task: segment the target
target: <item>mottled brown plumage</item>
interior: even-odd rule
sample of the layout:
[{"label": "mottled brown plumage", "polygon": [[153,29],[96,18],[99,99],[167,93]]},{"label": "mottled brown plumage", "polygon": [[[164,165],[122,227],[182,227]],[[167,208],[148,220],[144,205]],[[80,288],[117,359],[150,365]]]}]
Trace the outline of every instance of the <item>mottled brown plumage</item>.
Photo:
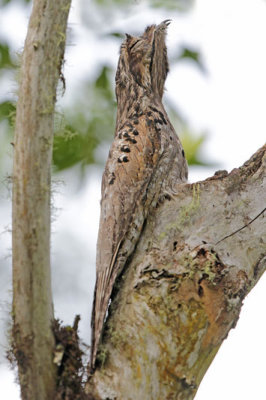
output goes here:
[{"label": "mottled brown plumage", "polygon": [[111,147],[102,180],[102,192],[100,226],[98,235],[96,267],[97,271],[92,320],[92,334],[91,367],[94,368],[105,317],[115,281],[121,272],[138,241],[145,219],[158,202],[160,196],[173,193],[175,184],[187,180],[187,165],[182,147],[173,127],[170,122],[162,104],[164,85],[168,70],[167,52],[165,42],[166,30],[170,20],[166,20],[159,25],[150,25],[140,37],[127,36],[121,47],[120,56],[116,76],[117,116],[115,137]]}]

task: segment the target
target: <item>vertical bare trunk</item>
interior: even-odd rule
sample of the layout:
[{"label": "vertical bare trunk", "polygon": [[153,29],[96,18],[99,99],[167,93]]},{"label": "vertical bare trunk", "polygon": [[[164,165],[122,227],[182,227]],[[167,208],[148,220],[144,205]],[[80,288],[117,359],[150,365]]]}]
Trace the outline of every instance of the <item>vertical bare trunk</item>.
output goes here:
[{"label": "vertical bare trunk", "polygon": [[13,316],[14,320],[13,331],[13,349],[18,365],[22,399],[52,399],[54,394],[56,382],[56,372],[53,362],[54,336],[51,327],[51,322],[53,318],[53,310],[50,273],[50,173],[53,137],[53,117],[56,94],[56,88],[64,53],[67,21],[71,0],[35,0],[33,6],[22,61],[19,94],[16,119],[13,182]]}]

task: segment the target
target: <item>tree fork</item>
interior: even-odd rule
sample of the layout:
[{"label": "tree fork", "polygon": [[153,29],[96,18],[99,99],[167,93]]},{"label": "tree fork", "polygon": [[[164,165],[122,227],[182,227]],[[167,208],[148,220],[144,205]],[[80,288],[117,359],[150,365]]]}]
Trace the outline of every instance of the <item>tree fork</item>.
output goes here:
[{"label": "tree fork", "polygon": [[55,342],[52,330],[53,310],[50,273],[50,175],[53,139],[54,108],[56,97],[56,89],[64,55],[67,21],[71,0],[34,0],[22,60],[16,119],[13,176],[13,213],[12,217],[13,229],[12,237],[13,245],[13,350],[18,366],[22,399],[50,400],[54,397],[56,385],[56,368],[52,361]]},{"label": "tree fork", "polygon": [[265,216],[265,175],[266,145],[241,167],[230,172],[221,171],[205,181],[192,184],[179,184],[176,195],[169,200],[165,200],[149,218],[136,250],[124,274],[118,283],[111,305],[96,370],[87,384],[87,392],[93,394],[95,399],[170,399],[189,400],[195,397],[199,384],[228,332],[236,325],[244,298],[259,279],[266,267],[264,214]]}]

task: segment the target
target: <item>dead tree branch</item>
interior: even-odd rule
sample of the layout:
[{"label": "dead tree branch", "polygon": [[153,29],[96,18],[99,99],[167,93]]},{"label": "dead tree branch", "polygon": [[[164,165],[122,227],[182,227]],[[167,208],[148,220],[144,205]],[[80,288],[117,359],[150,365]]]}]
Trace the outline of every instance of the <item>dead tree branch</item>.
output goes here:
[{"label": "dead tree branch", "polygon": [[206,371],[230,329],[236,325],[244,298],[262,275],[266,265],[265,208],[265,175],[266,147],[264,146],[244,165],[228,174],[224,171],[204,181],[192,184],[180,184],[175,197],[160,204],[154,214],[150,216],[132,259],[117,286],[110,309],[97,368],[87,386],[87,391],[97,399],[193,399]]}]

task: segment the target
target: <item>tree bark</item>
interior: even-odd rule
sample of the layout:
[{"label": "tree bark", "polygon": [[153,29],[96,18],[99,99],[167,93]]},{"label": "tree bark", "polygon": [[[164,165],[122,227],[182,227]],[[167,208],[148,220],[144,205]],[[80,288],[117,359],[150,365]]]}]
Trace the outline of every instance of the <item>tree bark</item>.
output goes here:
[{"label": "tree bark", "polygon": [[230,172],[221,171],[205,181],[192,184],[180,184],[174,197],[163,202],[149,218],[136,249],[116,287],[111,304],[95,373],[89,379],[86,390],[96,399],[114,399],[118,400],[141,399],[193,399],[206,371],[230,329],[236,325],[244,298],[262,275],[266,265],[265,204],[265,175],[266,145],[242,166]]},{"label": "tree bark", "polygon": [[54,398],[56,383],[56,370],[53,358],[55,340],[52,330],[53,310],[50,273],[50,177],[53,137],[54,108],[56,97],[56,89],[64,54],[67,21],[71,0],[34,0],[22,60],[16,120],[13,177],[13,324],[13,352],[17,360],[22,399],[50,400]]}]

